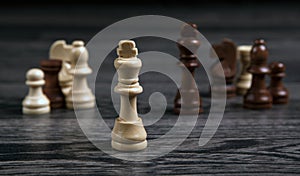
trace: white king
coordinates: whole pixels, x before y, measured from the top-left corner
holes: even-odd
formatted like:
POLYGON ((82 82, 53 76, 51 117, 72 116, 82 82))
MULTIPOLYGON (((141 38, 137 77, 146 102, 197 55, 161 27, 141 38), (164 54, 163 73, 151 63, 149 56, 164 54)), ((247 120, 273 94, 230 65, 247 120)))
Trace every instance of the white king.
POLYGON ((137 48, 135 48, 135 42, 130 40, 123 40, 119 42, 119 48, 117 49, 117 53, 119 57, 114 61, 114 65, 117 70, 118 76, 118 83, 114 90, 115 92, 120 94, 121 101, 120 110, 120 116, 116 119, 112 133, 112 147, 117 150, 124 151, 136 151, 141 150, 147 147, 147 143, 146 139, 147 135, 142 122, 142 119, 138 117, 136 104, 137 100, 136 96, 142 92, 143 88, 139 84, 138 80, 138 75, 142 64, 140 59, 135 56, 138 54, 137 48))

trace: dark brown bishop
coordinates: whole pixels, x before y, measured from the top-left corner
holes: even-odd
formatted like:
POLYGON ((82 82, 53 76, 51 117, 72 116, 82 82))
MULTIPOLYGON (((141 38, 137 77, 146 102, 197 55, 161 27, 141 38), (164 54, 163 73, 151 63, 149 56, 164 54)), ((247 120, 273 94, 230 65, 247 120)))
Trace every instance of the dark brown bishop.
POLYGON ((197 37, 197 25, 193 24, 189 24, 191 25, 186 25, 182 27, 181 33, 181 37, 178 41, 178 47, 180 51, 180 61, 179 66, 183 68, 187 68, 189 70, 189 74, 183 70, 182 77, 181 86, 177 92, 174 102, 174 112, 177 114, 181 113, 182 114, 195 114, 203 112, 202 103, 195 81, 194 82, 195 70, 196 68, 200 67, 200 63, 197 58, 195 54, 200 46, 200 41, 197 37), (191 79, 190 73, 193 77, 191 79))

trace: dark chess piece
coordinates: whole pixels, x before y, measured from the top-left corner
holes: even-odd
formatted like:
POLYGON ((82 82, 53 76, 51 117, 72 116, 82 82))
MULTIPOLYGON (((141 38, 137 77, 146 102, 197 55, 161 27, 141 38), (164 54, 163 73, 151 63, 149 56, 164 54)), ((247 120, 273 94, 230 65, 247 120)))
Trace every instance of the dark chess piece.
POLYGON ((183 72, 181 86, 177 92, 174 102, 174 112, 177 114, 181 113, 182 114, 198 114, 203 112, 202 103, 195 81, 190 79, 194 79, 195 68, 200 67, 200 63, 198 60, 196 55, 194 54, 200 46, 200 42, 197 38, 197 30, 196 32, 197 27, 194 23, 190 25, 192 26, 188 25, 183 26, 181 33, 181 37, 178 41, 178 47, 180 51, 180 61, 182 61, 178 64, 182 67, 186 67, 189 71, 193 78, 191 78, 184 70, 183 72))
POLYGON ((265 75, 270 73, 270 70, 268 66, 267 67, 268 50, 266 46, 265 42, 263 39, 259 39, 254 41, 254 44, 251 50, 251 63, 249 68, 248 69, 248 73, 249 71, 252 75, 252 83, 250 88, 247 92, 244 97, 244 108, 255 109, 264 109, 271 108, 272 106, 272 97, 269 91, 266 87, 265 82, 265 75))
MULTIPOLYGON (((222 43, 218 44, 213 44, 212 46, 216 53, 219 59, 223 69, 226 82, 226 88, 227 98, 230 98, 236 96, 236 87, 233 83, 236 74, 236 70, 237 50, 236 45, 229 39, 223 39, 222 43)), ((217 75, 220 68, 218 64, 216 64, 212 69, 212 71, 216 78, 221 77, 217 75)), ((217 86, 213 88, 217 91, 217 86)))
POLYGON ((43 71, 45 74, 45 84, 43 88, 43 91, 50 101, 50 104, 51 108, 64 108, 65 106, 65 98, 61 90, 61 88, 59 85, 58 74, 62 66, 62 61, 58 60, 43 60, 40 62, 40 66, 43 71))
POLYGON ((285 77, 285 71, 286 69, 284 64, 279 62, 274 62, 270 64, 269 67, 271 71, 270 75, 271 79, 270 85, 268 88, 273 98, 273 104, 287 104, 288 102, 289 97, 289 93, 286 87, 283 85, 282 78, 285 77))

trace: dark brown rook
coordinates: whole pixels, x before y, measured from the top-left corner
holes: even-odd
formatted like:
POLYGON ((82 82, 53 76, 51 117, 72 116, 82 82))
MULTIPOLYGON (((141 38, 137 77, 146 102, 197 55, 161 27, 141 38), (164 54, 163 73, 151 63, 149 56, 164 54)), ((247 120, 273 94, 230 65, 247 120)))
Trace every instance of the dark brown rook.
MULTIPOLYGON (((237 61, 236 55, 237 51, 236 46, 230 39, 223 39, 222 43, 218 44, 213 44, 212 46, 216 53, 220 61, 222 67, 224 71, 225 81, 226 79, 226 88, 227 98, 230 98, 236 96, 236 88, 234 84, 233 85, 234 78, 236 74, 236 59, 237 61)), ((212 69, 214 76, 215 74, 214 78, 218 79, 218 71, 219 66, 217 63, 212 69)), ((218 91, 218 87, 214 86, 214 90, 218 91)))
POLYGON ((270 70, 268 66, 267 67, 268 50, 266 46, 265 41, 261 39, 257 39, 259 40, 255 40, 253 47, 252 46, 250 57, 251 55, 251 63, 249 69, 248 67, 248 72, 249 72, 253 75, 251 87, 250 88, 247 92, 244 97, 244 108, 257 109, 264 109, 271 108, 272 106, 272 97, 269 91, 266 87, 265 82, 265 75, 270 73, 270 70))
POLYGON ((271 79, 270 85, 268 88, 273 98, 273 104, 284 104, 288 103, 289 95, 289 93, 285 86, 284 87, 282 80, 284 76, 285 78, 285 71, 286 69, 284 64, 279 62, 274 62, 270 64, 269 67, 271 71, 270 75, 271 79))
POLYGON ((181 37, 178 41, 178 47, 180 51, 180 61, 179 65, 183 68, 187 68, 190 73, 184 71, 183 70, 182 81, 181 86, 177 92, 174 102, 174 112, 177 114, 181 113, 182 114, 198 114, 203 112, 202 103, 196 84, 194 80, 194 73, 196 68, 201 66, 198 60, 196 55, 194 54, 200 46, 200 42, 197 38, 197 33, 196 31, 197 27, 195 24, 191 24, 192 28, 188 25, 183 26, 181 33, 181 37), (189 76, 191 74, 193 77, 189 76))
POLYGON ((59 85, 58 74, 60 70, 62 65, 62 61, 58 60, 43 60, 40 62, 40 66, 43 71, 44 71, 45 75, 45 86, 43 87, 43 91, 45 94, 49 99, 51 108, 64 108, 65 106, 65 98, 63 94, 59 85))

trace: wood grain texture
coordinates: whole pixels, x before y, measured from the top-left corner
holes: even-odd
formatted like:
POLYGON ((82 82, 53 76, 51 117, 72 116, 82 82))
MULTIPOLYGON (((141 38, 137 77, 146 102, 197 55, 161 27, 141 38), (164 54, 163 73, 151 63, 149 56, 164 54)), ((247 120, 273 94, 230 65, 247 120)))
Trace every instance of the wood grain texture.
MULTIPOLYGON (((207 145, 199 148, 198 143, 201 132, 206 121, 210 104, 208 93, 208 81, 204 70, 197 71, 196 80, 203 98, 203 105, 205 113, 200 115, 196 125, 187 139, 175 150, 164 156, 149 161, 139 162, 131 162, 114 158, 106 154, 94 146, 85 136, 79 126, 73 110, 55 110, 51 114, 38 117, 26 116, 21 114, 21 101, 26 94, 28 90, 24 83, 26 70, 33 67, 38 67, 40 60, 47 59, 49 47, 54 40, 62 38, 70 41, 76 39, 88 40, 101 29, 109 24, 125 17, 120 14, 112 13, 110 9, 99 9, 92 7, 73 16, 73 12, 81 7, 75 7, 69 10, 69 15, 63 8, 59 8, 54 12, 50 10, 28 9, 15 13, 16 9, 2 9, 0 17, 1 26, 0 57, 1 63, 0 68, 0 175, 20 175, 24 176, 41 175, 66 175, 70 176, 79 175, 225 175, 300 175, 300 168, 300 84, 298 51, 299 47, 299 12, 295 7, 281 8, 277 6, 266 11, 261 6, 254 10, 246 7, 223 9, 218 7, 215 15, 212 14, 214 8, 207 9, 199 7, 191 11, 187 9, 154 9, 155 13, 164 10, 164 14, 200 24, 198 29, 213 43, 219 41, 224 37, 230 38, 238 44, 250 44, 254 38, 263 36, 267 39, 270 52, 269 62, 279 59, 284 61, 287 67, 287 77, 283 80, 290 91, 291 98, 288 105, 276 106, 269 110, 258 111, 242 109, 242 98, 238 97, 228 100, 224 117, 216 134, 207 145), (239 12, 240 18, 235 18, 239 12)), ((173 99, 177 90, 175 85, 168 77, 154 73, 148 73, 140 76, 140 82, 144 89, 144 93, 138 96, 139 113, 145 113, 149 111, 148 99, 151 93, 158 91, 164 94, 168 103, 167 110, 162 118, 156 124, 146 127, 149 141, 166 133, 177 120, 177 116, 172 113, 173 99)), ((114 120, 117 114, 112 105, 110 94, 111 88, 110 84, 114 73, 112 62, 116 57, 112 55, 107 58, 98 76, 96 87, 97 104, 107 124, 112 128, 114 120)), ((138 39, 140 52, 150 50, 165 51, 176 56, 179 54, 175 44, 171 46, 168 42, 163 42, 155 40, 138 39), (155 44, 148 45, 152 40, 155 44)), ((141 11, 132 11, 129 15, 141 15, 141 11)))
MULTIPOLYGON (((199 120, 193 131, 183 144, 169 154, 153 160, 142 162, 132 162, 115 159, 104 153, 91 144, 81 131, 74 113, 68 110, 56 110, 52 114, 39 117, 34 117, 21 115, 19 100, 9 100, 1 101, 0 138, 0 160, 1 174, 6 175, 83 175, 121 175, 125 174, 142 175, 152 174, 165 175, 205 174, 222 175, 274 175, 299 174, 300 155, 299 151, 300 143, 299 137, 300 131, 299 127, 300 123, 299 117, 300 97, 293 97, 289 105, 281 106, 275 106, 272 110, 258 111, 246 110, 242 108, 240 97, 230 100, 221 124, 215 136, 205 147, 198 147, 198 140, 207 117, 207 113, 199 116, 199 120)), ((159 137, 169 130, 178 117, 171 113, 173 107, 169 107, 164 116, 156 125, 146 127, 149 140, 159 137)), ((105 115, 105 119, 111 128, 116 115, 111 107, 107 107, 110 113, 105 115)), ((299 84, 288 86, 292 94, 296 94, 299 84)), ((147 108, 145 104, 141 103, 140 109, 147 108)), ((105 102, 101 106, 105 106, 107 100, 103 101, 98 102, 105 102)))

